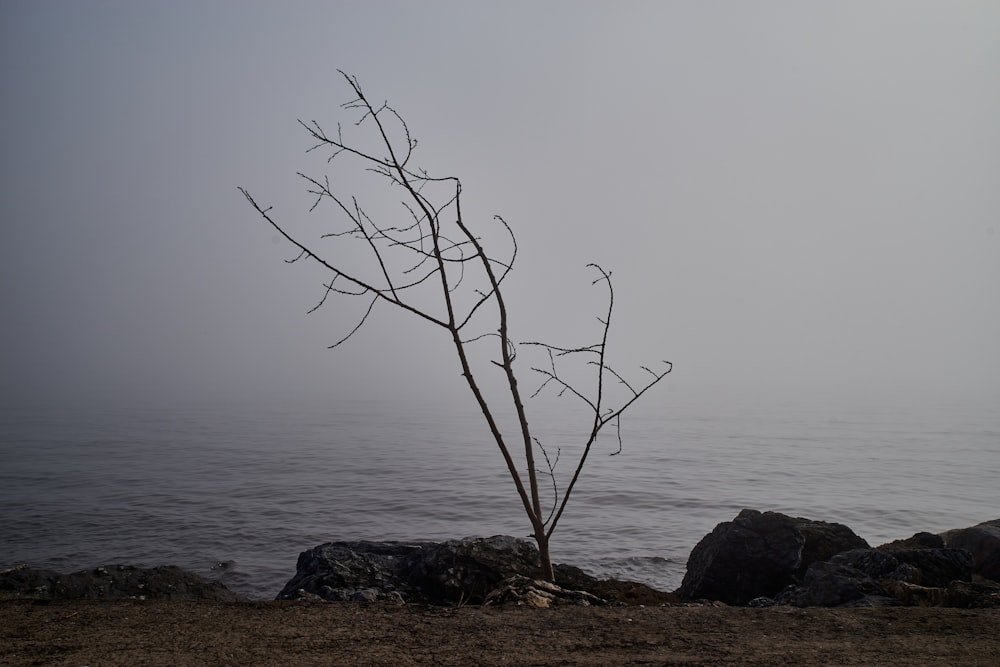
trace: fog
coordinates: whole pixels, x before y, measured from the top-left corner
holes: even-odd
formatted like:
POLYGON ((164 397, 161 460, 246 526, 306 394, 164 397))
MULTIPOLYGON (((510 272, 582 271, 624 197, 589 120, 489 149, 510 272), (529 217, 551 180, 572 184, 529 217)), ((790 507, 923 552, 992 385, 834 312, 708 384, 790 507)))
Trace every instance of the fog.
MULTIPOLYGON (((993 2, 789 2, 734 2, 4 2, 0 11, 3 240, 0 244, 0 401, 50 404, 333 402, 354 398, 452 401, 464 396, 457 363, 442 331, 382 307, 349 344, 326 350, 356 324, 359 303, 341 300, 307 316, 323 293, 322 275, 283 261, 295 256, 236 191, 243 185, 285 225, 333 213, 316 211, 297 170, 321 176, 327 168, 296 119, 348 124, 356 118, 338 106, 352 97, 335 70, 354 73, 374 100, 388 99, 420 142, 415 161, 435 174, 461 177, 468 222, 504 215, 519 239, 518 265, 507 289, 515 340, 542 339, 576 345, 594 341, 603 298, 585 264, 595 261, 613 272, 617 296, 611 358, 623 372, 666 358, 676 365, 651 405, 736 400, 1000 404, 1000 4, 993 2)), ((336 184, 347 195, 363 185, 346 177, 336 184)), ((363 190, 365 197, 398 197, 398 192, 363 190)))

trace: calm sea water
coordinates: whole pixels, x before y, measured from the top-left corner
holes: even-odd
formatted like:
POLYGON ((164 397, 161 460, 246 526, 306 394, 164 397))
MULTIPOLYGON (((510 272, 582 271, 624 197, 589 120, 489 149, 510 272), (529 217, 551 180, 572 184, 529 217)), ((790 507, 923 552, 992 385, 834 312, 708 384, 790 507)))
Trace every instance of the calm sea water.
MULTIPOLYGON (((481 417, 471 410, 409 409, 387 404, 357 403, 320 411, 263 409, 51 411, 6 409, 0 412, 0 568, 21 563, 67 571, 118 562, 142 565, 176 564, 225 582, 232 588, 256 598, 272 598, 293 574, 298 552, 322 542, 341 539, 441 539, 502 533, 527 536, 527 524, 496 448, 485 440, 481 417), (226 571, 211 569, 221 561, 233 562, 226 571)), ((897 410, 769 407, 672 406, 661 414, 640 414, 625 422, 623 454, 611 456, 618 443, 600 442, 553 540, 554 559, 583 567, 594 574, 639 580, 666 590, 679 585, 689 551, 705 533, 747 507, 845 523, 874 545, 921 530, 942 531, 1000 517, 1000 413, 984 409, 897 410)), ((568 476, 576 434, 558 426, 546 439, 550 453, 563 449, 558 471, 568 476)))

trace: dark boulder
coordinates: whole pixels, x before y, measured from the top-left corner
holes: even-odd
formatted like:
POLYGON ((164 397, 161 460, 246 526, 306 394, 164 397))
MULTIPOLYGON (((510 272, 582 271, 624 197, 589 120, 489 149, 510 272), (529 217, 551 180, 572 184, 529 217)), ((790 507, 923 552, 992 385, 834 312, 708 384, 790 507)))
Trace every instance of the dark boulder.
POLYGON ((913 569, 908 566, 901 567, 900 561, 889 553, 872 549, 857 549, 839 554, 828 561, 812 563, 807 570, 801 585, 787 589, 778 599, 783 602, 802 607, 811 606, 825 607, 848 606, 882 606, 898 604, 878 582, 889 579, 907 580, 914 575, 913 569))
POLYGON ((927 549, 899 549, 888 552, 900 562, 897 571, 887 577, 926 587, 946 587, 953 581, 972 581, 972 560, 971 553, 963 549, 941 548, 931 548, 927 549))
MULTIPOLYGON (((780 601, 798 606, 883 606, 887 604, 906 605, 955 604, 959 601, 969 599, 971 589, 959 586, 971 581, 971 557, 968 552, 959 549, 935 548, 925 549, 896 548, 892 549, 858 549, 839 554, 825 562, 818 562, 811 565, 806 572, 801 585, 788 589, 779 596, 780 601), (949 586, 956 592, 948 593, 949 586)), ((985 599, 975 606, 990 606, 985 599)))
POLYGON ((706 599, 722 601, 728 604, 742 605, 761 597, 773 597, 790 585, 796 584, 809 565, 848 549, 868 546, 866 542, 844 525, 792 517, 779 513, 743 509, 733 521, 721 523, 698 543, 689 557, 686 574, 677 593, 684 600, 706 599))
POLYGON ((677 595, 686 600, 705 598, 732 604, 771 604, 775 602, 800 606, 870 606, 905 605, 979 607, 997 607, 1000 588, 989 581, 989 576, 1000 577, 1000 519, 939 535, 923 532, 872 549, 846 526, 790 517, 782 514, 744 510, 732 521, 720 524, 697 544, 689 559, 687 572, 677 595))
POLYGON ((278 594, 277 599, 309 599, 314 596, 331 601, 390 599, 410 596, 411 592, 402 572, 404 562, 415 553, 434 546, 434 542, 394 542, 347 541, 326 543, 303 552, 298 557, 295 574, 278 594))
POLYGON ((803 575, 807 568, 814 562, 826 561, 838 554, 851 550, 868 548, 869 544, 846 525, 838 523, 818 521, 798 518, 794 519, 796 527, 803 535, 805 541, 802 549, 798 573, 803 575))
POLYGON ((504 580, 516 575, 534 579, 541 575, 539 555, 533 542, 508 536, 494 536, 489 538, 471 538, 447 541, 412 552, 404 562, 402 574, 410 587, 420 592, 421 597, 434 602, 464 602, 479 603, 504 580))
POLYGON ((297 572, 278 595, 277 599, 305 600, 418 602, 433 604, 479 604, 488 599, 495 603, 532 604, 559 604, 566 600, 587 600, 591 605, 600 600, 615 604, 658 604, 678 601, 675 596, 635 582, 596 579, 576 567, 558 564, 554 566, 556 585, 535 582, 541 578, 539 555, 533 542, 506 536, 468 538, 443 542, 371 542, 363 541, 327 543, 302 552, 297 563, 297 572))
POLYGON ((973 573, 990 580, 1000 582, 1000 519, 984 522, 971 527, 949 531, 941 536, 948 547, 964 549, 971 553, 973 561, 973 573))
POLYGON ((0 592, 33 598, 86 599, 146 599, 238 601, 246 598, 228 589, 220 582, 208 580, 175 566, 144 568, 115 564, 67 574, 21 566, 0 572, 0 592))
POLYGON ((378 600, 412 601, 436 604, 453 603, 479 603, 505 579, 515 575, 537 578, 540 574, 538 553, 533 543, 507 536, 496 536, 488 538, 468 538, 443 542, 337 542, 320 545, 302 553, 297 561, 297 572, 278 595, 277 599, 308 599, 373 601, 378 600))
POLYGON ((862 571, 842 563, 816 562, 811 565, 806 572, 801 586, 792 587, 777 597, 780 602, 802 607, 866 606, 886 606, 878 603, 893 604, 876 580, 862 571))
POLYGON ((908 538, 893 541, 876 547, 879 551, 892 551, 900 549, 942 548, 946 546, 944 540, 938 535, 926 532, 919 532, 908 538))
POLYGON ((791 518, 783 514, 745 509, 732 521, 719 524, 695 546, 688 558, 687 569, 678 593, 683 600, 705 599, 716 600, 731 604, 744 604, 759 596, 772 596, 786 586, 800 563, 800 556, 805 540, 791 518))

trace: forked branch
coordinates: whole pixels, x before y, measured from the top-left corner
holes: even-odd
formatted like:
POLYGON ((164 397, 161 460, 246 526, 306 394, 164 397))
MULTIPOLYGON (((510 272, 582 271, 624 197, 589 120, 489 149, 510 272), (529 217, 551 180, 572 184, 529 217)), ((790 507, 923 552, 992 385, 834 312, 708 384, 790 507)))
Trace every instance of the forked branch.
POLYGON ((614 291, 610 273, 597 264, 588 264, 600 274, 591 284, 604 283, 608 290, 608 305, 605 317, 598 319, 602 326, 600 341, 593 344, 570 348, 534 341, 523 343, 545 349, 550 364, 547 368, 535 367, 531 369, 544 378, 533 396, 537 396, 549 386, 555 386, 557 396, 572 395, 585 404, 592 414, 592 424, 570 482, 563 494, 558 510, 547 522, 547 534, 551 535, 559 521, 600 432, 610 423, 614 423, 619 446, 614 455, 620 453, 622 448, 620 421, 622 414, 642 396, 672 371, 672 364, 665 360, 663 370, 654 371, 645 366, 640 367, 650 375, 643 384, 632 384, 607 364, 607 344, 614 306, 614 291), (557 359, 571 357, 583 354, 585 365, 596 367, 596 379, 591 393, 565 378, 559 371, 557 359), (607 376, 611 376, 628 390, 629 396, 615 406, 605 406, 606 396, 605 385, 607 376))

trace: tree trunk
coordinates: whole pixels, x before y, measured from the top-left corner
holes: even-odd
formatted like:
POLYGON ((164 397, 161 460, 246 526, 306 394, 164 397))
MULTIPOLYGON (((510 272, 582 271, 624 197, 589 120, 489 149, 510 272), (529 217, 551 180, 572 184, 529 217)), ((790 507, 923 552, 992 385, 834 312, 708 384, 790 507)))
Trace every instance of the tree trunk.
POLYGON ((543 579, 551 583, 555 583, 554 571, 549 548, 549 540, 543 529, 536 532, 535 537, 539 552, 539 556, 543 579))

